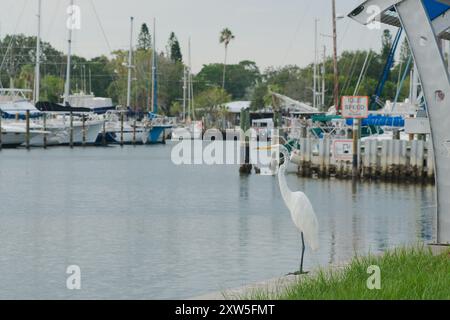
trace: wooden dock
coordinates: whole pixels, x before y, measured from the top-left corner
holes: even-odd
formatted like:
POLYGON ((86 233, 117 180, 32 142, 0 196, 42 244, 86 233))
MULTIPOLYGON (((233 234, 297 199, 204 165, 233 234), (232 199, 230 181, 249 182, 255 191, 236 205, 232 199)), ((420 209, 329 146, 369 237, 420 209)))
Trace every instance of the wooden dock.
MULTIPOLYGON (((424 183, 434 183, 434 170, 432 142, 417 140, 412 141, 394 140, 387 140, 381 141, 370 140, 359 142, 359 179, 378 179, 392 181, 410 181, 424 183)), ((299 142, 302 150, 295 152, 293 162, 297 164, 299 175, 307 177, 333 177, 345 179, 352 178, 352 156, 353 152, 351 140, 338 140, 307 138, 301 138, 299 142)))

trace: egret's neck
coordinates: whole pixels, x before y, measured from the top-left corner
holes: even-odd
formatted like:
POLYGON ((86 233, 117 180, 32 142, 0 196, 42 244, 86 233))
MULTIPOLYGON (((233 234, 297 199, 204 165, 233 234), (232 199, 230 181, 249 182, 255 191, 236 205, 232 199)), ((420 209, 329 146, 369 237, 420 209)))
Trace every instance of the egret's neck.
POLYGON ((279 184, 281 193, 284 200, 287 205, 290 203, 292 192, 289 188, 285 175, 286 169, 287 164, 285 162, 279 169, 278 176, 279 184))

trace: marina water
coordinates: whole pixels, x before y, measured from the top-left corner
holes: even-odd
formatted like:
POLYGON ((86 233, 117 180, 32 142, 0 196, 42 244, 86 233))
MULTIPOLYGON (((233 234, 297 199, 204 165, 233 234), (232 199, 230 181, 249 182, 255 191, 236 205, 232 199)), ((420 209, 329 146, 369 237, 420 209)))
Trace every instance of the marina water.
MULTIPOLYGON (((170 160, 171 146, 154 146, 62 149, 2 150, 0 157, 0 298, 55 299, 144 299, 187 298, 281 276, 298 269, 300 250, 300 237, 280 196, 277 179, 269 176, 239 176, 238 166, 174 166, 170 160), (70 291, 66 287, 66 267, 77 264, 81 269, 81 290, 70 291)), ((349 181, 304 179, 292 174, 287 177, 292 190, 303 190, 312 201, 320 223, 320 250, 315 253, 306 251, 306 270, 350 260, 355 253, 376 253, 399 245, 431 242, 435 224, 435 192, 433 186, 373 183, 353 184, 349 181)))

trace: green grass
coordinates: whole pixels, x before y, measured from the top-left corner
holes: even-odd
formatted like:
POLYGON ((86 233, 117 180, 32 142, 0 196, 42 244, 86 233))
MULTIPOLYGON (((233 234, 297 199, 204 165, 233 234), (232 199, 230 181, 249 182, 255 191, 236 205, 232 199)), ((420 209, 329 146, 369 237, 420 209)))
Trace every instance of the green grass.
POLYGON ((428 300, 432 299, 441 300, 450 300, 450 252, 439 256, 433 256, 428 249, 399 249, 388 252, 382 256, 378 257, 371 256, 362 258, 357 256, 344 270, 336 271, 321 271, 314 277, 306 278, 276 294, 260 291, 256 291, 251 294, 250 299, 265 300, 377 300, 428 300), (370 276, 367 272, 368 266, 377 265, 381 270, 381 290, 368 290, 367 281, 370 276))

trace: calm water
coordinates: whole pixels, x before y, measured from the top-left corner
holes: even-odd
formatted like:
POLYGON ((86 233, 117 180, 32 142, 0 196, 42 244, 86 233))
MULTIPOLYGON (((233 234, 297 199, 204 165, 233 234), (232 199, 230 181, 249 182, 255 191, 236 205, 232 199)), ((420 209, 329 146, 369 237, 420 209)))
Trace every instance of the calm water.
MULTIPOLYGON (((203 166, 175 167, 170 160, 171 146, 104 148, 32 150, 2 150, 0 156, 0 298, 57 299, 126 298, 145 299, 186 298, 279 276, 297 270, 299 262, 300 238, 281 199, 276 178, 258 176, 240 177, 235 166, 203 166), (82 268, 82 290, 74 292, 66 289, 66 267, 75 264, 82 268)), ((305 180, 290 174, 288 179, 292 189, 305 190, 313 203, 320 222, 321 249, 316 253, 306 252, 306 268, 346 261, 356 253, 378 252, 397 245, 433 240, 435 226, 434 187, 371 183, 352 186, 352 182, 305 180)))

